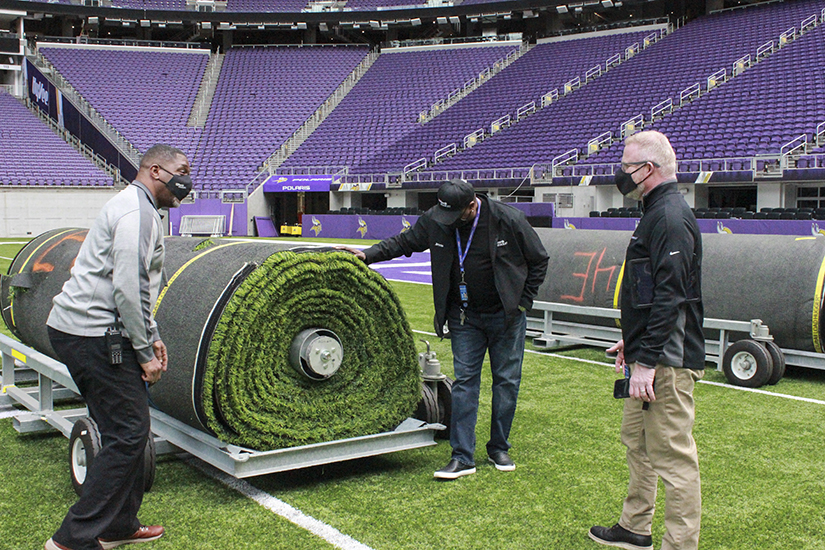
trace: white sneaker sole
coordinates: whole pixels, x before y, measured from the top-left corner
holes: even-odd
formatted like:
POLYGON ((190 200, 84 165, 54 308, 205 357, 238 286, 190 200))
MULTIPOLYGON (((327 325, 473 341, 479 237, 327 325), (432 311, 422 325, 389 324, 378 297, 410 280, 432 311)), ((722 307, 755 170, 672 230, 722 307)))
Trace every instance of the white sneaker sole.
POLYGON ((515 464, 509 465, 501 465, 495 462, 492 458, 488 457, 488 461, 493 464, 494 464, 497 470, 502 471, 513 471, 517 468, 515 464))
POLYGON ((620 548, 627 550, 653 550, 654 548, 652 545, 648 546, 640 546, 629 543, 618 541, 607 541, 603 539, 597 537, 588 530, 588 536, 593 540, 598 543, 606 546, 610 546, 620 548))
POLYGON ((129 544, 138 544, 146 542, 150 542, 158 539, 162 537, 163 533, 154 537, 129 539, 116 541, 99 541, 101 545, 104 550, 108 550, 129 544))
POLYGON ((448 472, 436 471, 433 476, 438 479, 445 479, 449 480, 456 479, 463 476, 474 474, 476 473, 476 468, 475 467, 463 470, 455 472, 448 472))

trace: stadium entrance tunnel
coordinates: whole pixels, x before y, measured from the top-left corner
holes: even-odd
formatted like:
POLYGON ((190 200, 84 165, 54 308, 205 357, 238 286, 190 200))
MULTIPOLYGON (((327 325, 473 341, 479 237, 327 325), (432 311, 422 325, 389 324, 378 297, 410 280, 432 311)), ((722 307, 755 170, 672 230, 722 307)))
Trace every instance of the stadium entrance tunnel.
MULTIPOLYGON (((374 434, 392 429, 414 413, 421 398, 421 381, 413 337, 396 294, 385 279, 348 253, 327 249, 291 249, 288 243, 202 240, 169 236, 166 240, 166 282, 153 308, 169 359, 169 370, 149 391, 152 405, 172 417, 229 443, 257 450, 284 448, 374 434)), ((17 254, 2 281, 2 317, 11 331, 26 344, 54 358, 45 326, 54 296, 61 291, 85 236, 86 230, 65 229, 48 232, 34 239, 17 254)))

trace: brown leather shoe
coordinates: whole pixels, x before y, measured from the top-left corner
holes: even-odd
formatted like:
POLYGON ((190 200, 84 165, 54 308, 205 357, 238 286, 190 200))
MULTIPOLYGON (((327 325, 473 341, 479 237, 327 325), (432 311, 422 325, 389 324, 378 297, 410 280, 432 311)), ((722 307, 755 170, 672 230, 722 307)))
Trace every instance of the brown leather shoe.
POLYGON ((131 537, 124 539, 116 540, 98 539, 103 549, 108 550, 127 544, 133 544, 153 541, 159 539, 164 533, 164 528, 158 524, 153 526, 141 526, 131 537))
POLYGON ((67 547, 54 541, 51 537, 44 545, 44 550, 72 550, 67 547))

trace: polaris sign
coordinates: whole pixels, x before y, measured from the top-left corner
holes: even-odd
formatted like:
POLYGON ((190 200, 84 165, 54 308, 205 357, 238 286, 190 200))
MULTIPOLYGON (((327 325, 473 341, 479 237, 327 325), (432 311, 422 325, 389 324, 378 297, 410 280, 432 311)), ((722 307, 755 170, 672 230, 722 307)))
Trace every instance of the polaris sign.
POLYGON ((340 180, 336 180, 333 175, 272 175, 263 183, 263 192, 329 192, 331 184, 338 184, 340 180))

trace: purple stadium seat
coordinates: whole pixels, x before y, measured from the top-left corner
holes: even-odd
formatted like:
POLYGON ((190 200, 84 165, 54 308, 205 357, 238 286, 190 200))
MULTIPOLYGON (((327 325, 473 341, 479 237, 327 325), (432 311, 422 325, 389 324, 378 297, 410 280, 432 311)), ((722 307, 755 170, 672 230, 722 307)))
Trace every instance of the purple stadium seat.
POLYGON ((113 186, 113 178, 97 167, 56 134, 17 99, 3 91, 0 91, 0 112, 3 122, 0 132, 0 185, 47 186, 113 186))

